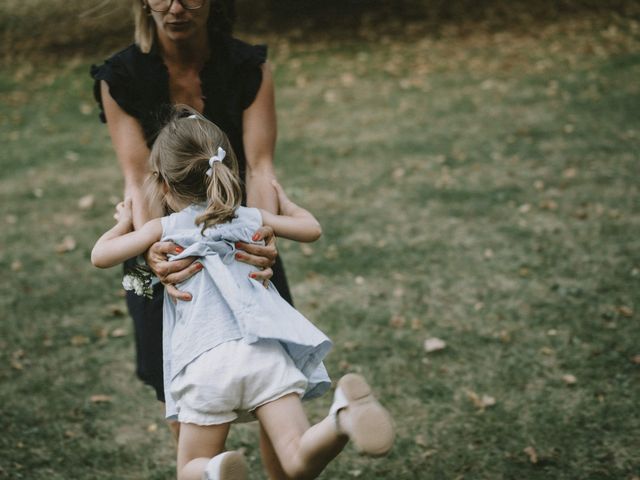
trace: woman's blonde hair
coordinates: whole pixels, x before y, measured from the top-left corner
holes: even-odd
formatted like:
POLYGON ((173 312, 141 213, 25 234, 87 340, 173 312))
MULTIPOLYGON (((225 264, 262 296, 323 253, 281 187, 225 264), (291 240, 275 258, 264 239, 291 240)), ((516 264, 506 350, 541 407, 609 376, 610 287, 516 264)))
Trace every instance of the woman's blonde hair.
POLYGON ((151 195, 163 198, 166 206, 168 200, 173 208, 183 208, 191 204, 206 203, 205 212, 196 218, 196 225, 202 224, 202 231, 213 225, 230 221, 235 217, 235 212, 242 200, 242 189, 239 177, 237 160, 227 136, 214 124, 189 106, 177 106, 172 117, 160 132, 151 150, 150 161, 153 175, 150 179, 151 195), (210 159, 217 154, 220 146, 226 153, 223 160, 210 163, 210 159), (166 190, 163 194, 163 184, 166 190))
MULTIPOLYGON (((132 6, 134 17, 134 41, 143 53, 149 53, 151 50, 156 39, 156 26, 148 8, 145 7, 145 0, 133 0, 132 6)), ((233 29, 233 25, 235 21, 235 5, 233 0, 211 0, 211 5, 207 25, 209 32, 217 32, 230 35, 233 29)))

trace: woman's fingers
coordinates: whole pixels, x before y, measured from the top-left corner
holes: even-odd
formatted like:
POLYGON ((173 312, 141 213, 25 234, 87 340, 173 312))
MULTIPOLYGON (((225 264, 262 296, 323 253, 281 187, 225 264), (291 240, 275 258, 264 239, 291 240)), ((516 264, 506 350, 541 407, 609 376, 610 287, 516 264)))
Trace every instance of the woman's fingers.
POLYGON ((174 284, 179 284, 192 276, 203 268, 202 264, 195 261, 198 257, 189 257, 174 261, 168 261, 166 257, 170 254, 176 255, 182 252, 183 248, 171 242, 156 242, 151 246, 147 252, 146 259, 149 266, 154 273, 165 286, 167 292, 173 300, 191 301, 192 295, 187 292, 183 292, 176 288, 174 284))
POLYGON ((146 259, 147 263, 156 276, 162 281, 170 271, 171 266, 167 260, 167 256, 170 254, 177 254, 181 252, 182 248, 172 242, 155 242, 149 249, 146 254, 146 259))
POLYGON ((186 257, 188 258, 169 262, 168 272, 163 279, 163 284, 178 284, 186 280, 202 270, 203 266, 200 262, 196 262, 198 257, 186 257))
POLYGON ((190 301, 193 297, 187 292, 183 292, 178 289, 172 284, 166 284, 165 287, 166 293, 173 299, 174 303, 178 300, 185 301, 190 301))
POLYGON ((262 283, 264 287, 268 287, 270 280, 273 275, 273 270, 270 268, 265 268, 264 270, 252 272, 250 275, 250 277, 262 283))
POLYGON ((258 242, 264 239, 264 243, 268 245, 275 243, 275 234, 273 228, 269 226, 264 225, 254 232, 252 239, 254 242, 258 242))
POLYGON ((288 197, 284 191, 282 187, 277 180, 273 179, 272 179, 271 183, 275 190, 279 200, 280 204, 281 205, 290 201, 288 197))
POLYGON ((261 246, 236 242, 236 248, 242 251, 237 251, 235 255, 236 260, 249 264, 262 269, 271 267, 275 262, 277 256, 277 252, 275 245, 271 246, 261 246))

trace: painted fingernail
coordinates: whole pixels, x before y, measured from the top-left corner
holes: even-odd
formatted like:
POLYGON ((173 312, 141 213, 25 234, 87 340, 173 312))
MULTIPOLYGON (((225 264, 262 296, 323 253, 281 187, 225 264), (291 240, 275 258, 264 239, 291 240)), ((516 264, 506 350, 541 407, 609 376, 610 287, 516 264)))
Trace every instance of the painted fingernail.
POLYGON ((196 263, 196 267, 194 267, 198 270, 201 270, 203 267, 204 266, 200 263, 196 263))
POLYGON ((256 233, 256 234, 253 235, 252 240, 255 241, 259 240, 260 239, 260 235, 256 233))
POLYGON ((235 255, 236 260, 237 259, 241 259, 244 257, 241 254, 237 253, 235 255))
POLYGON ((184 250, 184 248, 179 246, 178 245, 175 249, 177 253, 182 253, 184 250))
POLYGON ((240 242, 236 242, 235 245, 236 248, 241 248, 241 246, 240 242))
POLYGON ((251 276, 249 277, 253 279, 257 278, 257 275, 254 273, 252 273, 248 276, 251 276))

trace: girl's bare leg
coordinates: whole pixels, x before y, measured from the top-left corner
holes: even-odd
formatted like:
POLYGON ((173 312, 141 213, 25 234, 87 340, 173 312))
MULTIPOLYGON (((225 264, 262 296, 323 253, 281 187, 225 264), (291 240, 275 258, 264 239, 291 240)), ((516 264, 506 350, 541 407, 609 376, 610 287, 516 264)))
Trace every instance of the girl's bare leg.
POLYGON ((274 448, 263 426, 260 424, 260 447, 262 463, 270 480, 288 480, 287 476, 283 470, 274 448))
POLYGON ((256 414, 263 428, 268 436, 280 462, 284 478, 304 479, 317 477, 332 459, 336 457, 345 446, 348 440, 346 435, 338 433, 335 423, 335 419, 328 417, 311 427, 303 410, 299 396, 295 394, 290 394, 257 408, 256 414))
POLYGON ((177 468, 177 474, 178 480, 201 480, 208 463, 213 457, 223 452, 225 443, 229 430, 230 424, 203 426, 187 423, 180 424, 180 432, 178 445, 177 468))

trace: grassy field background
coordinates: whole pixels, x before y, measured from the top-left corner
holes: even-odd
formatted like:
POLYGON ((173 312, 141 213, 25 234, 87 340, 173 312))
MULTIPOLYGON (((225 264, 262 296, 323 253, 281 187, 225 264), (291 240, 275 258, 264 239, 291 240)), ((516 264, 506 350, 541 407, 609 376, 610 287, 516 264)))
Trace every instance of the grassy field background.
MULTIPOLYGON (((364 459, 350 447, 322 474, 325 479, 639 479, 640 451, 638 309, 640 305, 640 23, 626 17, 599 15, 542 24, 525 32, 445 29, 438 35, 374 36, 338 42, 268 39, 275 76, 279 119, 277 173, 293 198, 316 213, 324 227, 324 237, 311 247, 280 241, 298 307, 337 343, 326 364, 334 380, 350 370, 364 373, 395 417, 398 431, 396 447, 385 460, 364 459), (445 349, 427 353, 426 339, 443 339, 445 349)), ((96 238, 109 224, 123 185, 105 126, 99 123, 88 74, 89 65, 109 55, 107 51, 48 62, 15 59, 0 71, 0 203, 4 240, 0 252, 0 382, 0 479, 170 479, 174 474, 174 448, 153 393, 134 378, 132 330, 122 296, 119 270, 99 271, 91 267, 88 254, 96 238)), ((255 425, 234 428, 228 446, 245 449, 256 479, 261 477, 255 425)), ((331 401, 328 395, 307 405, 311 418, 321 420, 331 401)))

